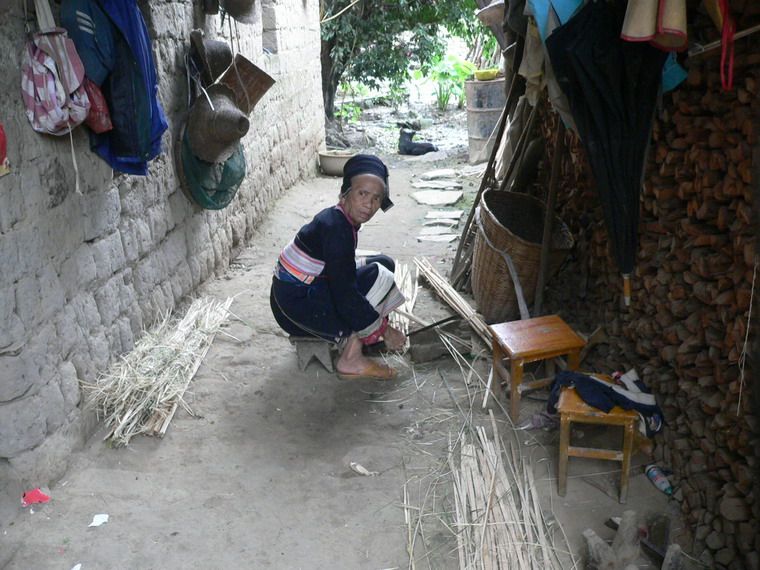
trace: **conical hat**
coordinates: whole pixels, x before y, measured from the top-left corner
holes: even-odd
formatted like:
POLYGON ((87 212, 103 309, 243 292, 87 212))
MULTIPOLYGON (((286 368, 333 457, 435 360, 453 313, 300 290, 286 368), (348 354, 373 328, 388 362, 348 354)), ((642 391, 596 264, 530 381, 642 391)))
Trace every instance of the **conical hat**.
POLYGON ((504 19, 505 13, 505 7, 504 0, 493 0, 488 6, 476 11, 476 15, 485 26, 493 25, 500 28, 504 19))
POLYGON ((198 158, 211 163, 221 162, 230 157, 235 150, 239 141, 247 132, 249 128, 249 122, 247 116, 239 109, 235 103, 234 93, 224 85, 214 84, 198 96, 190 111, 187 127, 187 133, 191 150, 198 158))
POLYGON ((231 50, 229 46, 226 42, 216 40, 204 39, 203 31, 199 29, 195 29, 190 33, 191 43, 191 56, 195 57, 196 61, 199 66, 204 85, 207 86, 213 83, 231 64, 233 59, 231 50))
POLYGON ((227 14, 239 22, 248 24, 255 23, 257 20, 256 5, 254 0, 220 0, 220 4, 227 14))
POLYGON ((244 113, 249 114, 258 102, 271 87, 275 83, 274 79, 242 55, 236 54, 233 63, 219 79, 218 83, 225 85, 231 89, 235 94, 237 105, 244 113))

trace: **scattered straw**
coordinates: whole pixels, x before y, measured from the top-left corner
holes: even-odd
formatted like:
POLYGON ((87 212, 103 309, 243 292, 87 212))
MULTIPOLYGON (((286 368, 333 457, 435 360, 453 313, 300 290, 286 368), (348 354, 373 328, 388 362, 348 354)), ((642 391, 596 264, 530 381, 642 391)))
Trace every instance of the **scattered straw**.
POLYGON ((183 395, 205 356, 218 329, 227 316, 231 298, 224 303, 214 300, 198 299, 193 302, 181 320, 166 317, 153 330, 145 332, 132 351, 123 357, 94 383, 85 383, 83 388, 88 398, 88 404, 111 429, 106 437, 117 445, 127 445, 132 437, 138 434, 163 436, 174 414, 179 406, 192 413, 183 399, 183 395))

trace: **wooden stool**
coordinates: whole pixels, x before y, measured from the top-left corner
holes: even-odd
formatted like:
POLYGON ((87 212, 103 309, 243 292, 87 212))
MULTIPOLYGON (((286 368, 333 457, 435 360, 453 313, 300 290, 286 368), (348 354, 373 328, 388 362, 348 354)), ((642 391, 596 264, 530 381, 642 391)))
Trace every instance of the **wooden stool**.
POLYGON ((552 382, 554 374, 554 357, 567 356, 567 369, 578 370, 580 350, 586 342, 577 334, 557 315, 551 315, 536 318, 496 324, 488 326, 493 338, 493 364, 494 376, 492 382, 492 389, 495 397, 500 396, 500 379, 508 380, 510 388, 511 408, 510 415, 514 423, 518 422, 521 392, 547 386, 552 382), (524 364, 541 360, 546 360, 547 378, 522 385, 524 364), (511 365, 509 374, 503 363, 506 356, 510 359, 511 365))
POLYGON ((292 345, 296 347, 299 369, 303 372, 312 358, 316 358, 330 373, 334 372, 331 351, 335 344, 320 338, 314 337, 308 337, 290 336, 289 339, 292 345))
POLYGON ((631 457, 633 453, 636 423, 639 419, 638 413, 632 410, 624 410, 616 405, 608 414, 587 404, 578 396, 575 389, 564 387, 561 392, 557 407, 560 414, 560 434, 558 492, 561 497, 566 494, 568 464, 569 456, 591 458, 622 462, 621 470, 620 503, 626 503, 631 457), (614 450, 569 446, 571 422, 620 426, 624 428, 623 446, 622 451, 614 450))

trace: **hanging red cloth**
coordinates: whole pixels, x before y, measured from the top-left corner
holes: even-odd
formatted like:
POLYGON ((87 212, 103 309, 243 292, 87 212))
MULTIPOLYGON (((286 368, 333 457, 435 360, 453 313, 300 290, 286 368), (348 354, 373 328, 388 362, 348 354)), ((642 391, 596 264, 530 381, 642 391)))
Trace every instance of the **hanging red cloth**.
POLYGON ((718 0, 720 10, 722 18, 722 44, 720 68, 721 76, 721 83, 724 90, 730 90, 733 85, 734 51, 734 37, 736 30, 736 24, 729 11, 729 0, 718 0))
POLYGON ((10 165, 7 156, 7 149, 6 136, 2 124, 0 124, 0 176, 10 173, 10 165))

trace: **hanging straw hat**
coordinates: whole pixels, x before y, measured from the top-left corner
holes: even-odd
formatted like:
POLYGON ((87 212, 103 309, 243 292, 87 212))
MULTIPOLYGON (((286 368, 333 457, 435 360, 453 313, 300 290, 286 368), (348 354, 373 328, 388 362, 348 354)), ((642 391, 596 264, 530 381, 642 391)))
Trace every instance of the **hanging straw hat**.
POLYGON ((226 42, 216 40, 204 39, 203 31, 199 29, 195 29, 190 33, 191 43, 191 57, 193 57, 198 65, 200 71, 204 86, 212 84, 231 64, 233 59, 231 50, 229 46, 226 42))
POLYGON ((219 79, 218 83, 225 85, 231 89, 235 94, 237 106, 248 116, 258 102, 271 87, 275 83, 274 79, 242 55, 237 53, 232 64, 219 79))
POLYGON ((232 155, 239 141, 247 132, 249 128, 249 122, 247 116, 239 109, 235 103, 234 93, 224 85, 213 84, 205 92, 198 96, 191 109, 188 120, 187 131, 190 147, 195 155, 205 161, 214 163, 224 161, 232 155))
POLYGON ((485 26, 493 25, 496 26, 500 29, 505 15, 505 7, 504 0, 493 0, 489 5, 475 12, 475 14, 485 26))
POLYGON ((220 4, 226 13, 239 22, 249 24, 254 23, 258 20, 254 0, 220 0, 220 4))

